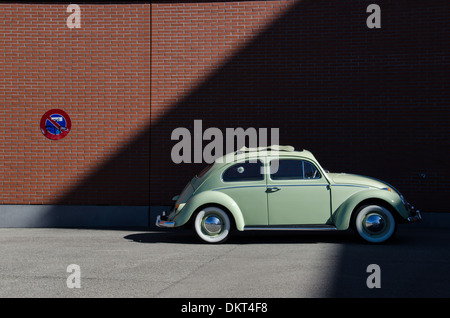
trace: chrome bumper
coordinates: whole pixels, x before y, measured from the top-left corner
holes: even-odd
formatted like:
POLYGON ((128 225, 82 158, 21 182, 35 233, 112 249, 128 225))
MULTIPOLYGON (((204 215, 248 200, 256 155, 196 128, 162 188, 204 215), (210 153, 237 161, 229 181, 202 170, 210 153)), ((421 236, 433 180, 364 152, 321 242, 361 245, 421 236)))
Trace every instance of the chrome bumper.
POLYGON ((406 207, 411 216, 407 218, 407 221, 410 223, 418 222, 422 220, 422 217, 420 211, 415 209, 411 204, 407 203, 406 202, 406 207))
MULTIPOLYGON (((156 223, 155 223, 157 227, 162 228, 173 228, 175 226, 175 222, 174 221, 162 220, 160 215, 158 215, 156 219, 156 223)), ((162 217, 166 218, 168 217, 164 216, 162 217)))
POLYGON ((407 221, 410 223, 418 222, 422 220, 422 217, 420 211, 415 211, 415 215, 413 215, 407 218, 407 221))

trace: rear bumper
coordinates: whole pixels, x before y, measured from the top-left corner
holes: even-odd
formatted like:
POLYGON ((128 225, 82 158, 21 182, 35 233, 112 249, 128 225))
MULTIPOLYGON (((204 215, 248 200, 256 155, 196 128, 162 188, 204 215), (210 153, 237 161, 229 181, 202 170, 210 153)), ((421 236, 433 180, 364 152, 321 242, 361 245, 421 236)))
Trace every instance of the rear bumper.
POLYGON ((166 216, 160 217, 162 216, 158 215, 155 223, 157 227, 162 228, 173 228, 175 225, 175 221, 168 221, 166 216), (165 220, 161 219, 164 218, 165 218, 165 220))

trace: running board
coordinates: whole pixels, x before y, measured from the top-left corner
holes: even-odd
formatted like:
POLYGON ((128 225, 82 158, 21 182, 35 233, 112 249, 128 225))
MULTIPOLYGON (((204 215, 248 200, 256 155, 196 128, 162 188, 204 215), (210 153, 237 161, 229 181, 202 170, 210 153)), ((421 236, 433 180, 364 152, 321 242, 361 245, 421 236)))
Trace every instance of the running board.
POLYGON ((280 231, 287 230, 308 231, 330 231, 337 230, 337 228, 333 225, 269 225, 267 226, 246 226, 244 227, 244 231, 253 230, 273 230, 280 231))

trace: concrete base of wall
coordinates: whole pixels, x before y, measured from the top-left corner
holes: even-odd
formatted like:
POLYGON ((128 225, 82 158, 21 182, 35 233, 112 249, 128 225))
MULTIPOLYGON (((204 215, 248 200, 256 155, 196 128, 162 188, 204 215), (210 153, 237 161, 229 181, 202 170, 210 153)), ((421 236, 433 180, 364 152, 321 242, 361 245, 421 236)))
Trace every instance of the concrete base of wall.
POLYGON ((157 216, 162 214, 163 211, 170 211, 171 207, 172 206, 152 206, 150 207, 149 224, 150 225, 149 228, 151 230, 158 230, 159 228, 155 226, 157 216))
MULTIPOLYGON (((52 205, 0 205, 0 228, 9 228, 13 227, 22 228, 33 227, 50 228, 54 227, 69 228, 138 228, 148 230, 155 230, 159 229, 155 225, 157 215, 161 215, 163 211, 169 211, 171 206, 74 206, 52 205)), ((450 228, 450 213, 423 213, 423 221, 413 226, 440 228, 438 227, 450 228)))
POLYGON ((78 228, 149 228, 149 206, 77 206, 55 205, 0 205, 0 228, 10 227, 17 227, 21 228, 34 227, 47 228, 45 227, 78 228))

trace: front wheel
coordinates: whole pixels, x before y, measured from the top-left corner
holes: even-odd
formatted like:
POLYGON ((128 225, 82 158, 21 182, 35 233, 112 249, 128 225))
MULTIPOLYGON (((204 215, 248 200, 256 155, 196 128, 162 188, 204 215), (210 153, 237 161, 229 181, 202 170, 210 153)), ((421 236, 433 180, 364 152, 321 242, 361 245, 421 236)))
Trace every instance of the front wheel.
POLYGON ((359 236, 366 241, 372 243, 381 243, 386 241, 392 237, 395 234, 397 226, 394 218, 391 212, 387 209, 378 205, 371 205, 367 206, 364 206, 359 209, 356 215, 355 222, 355 229, 359 236))
POLYGON ((197 236, 203 241, 209 243, 223 243, 228 239, 231 227, 231 223, 230 219, 228 215, 225 211, 218 207, 206 207, 198 212, 194 220, 194 226, 197 236))

